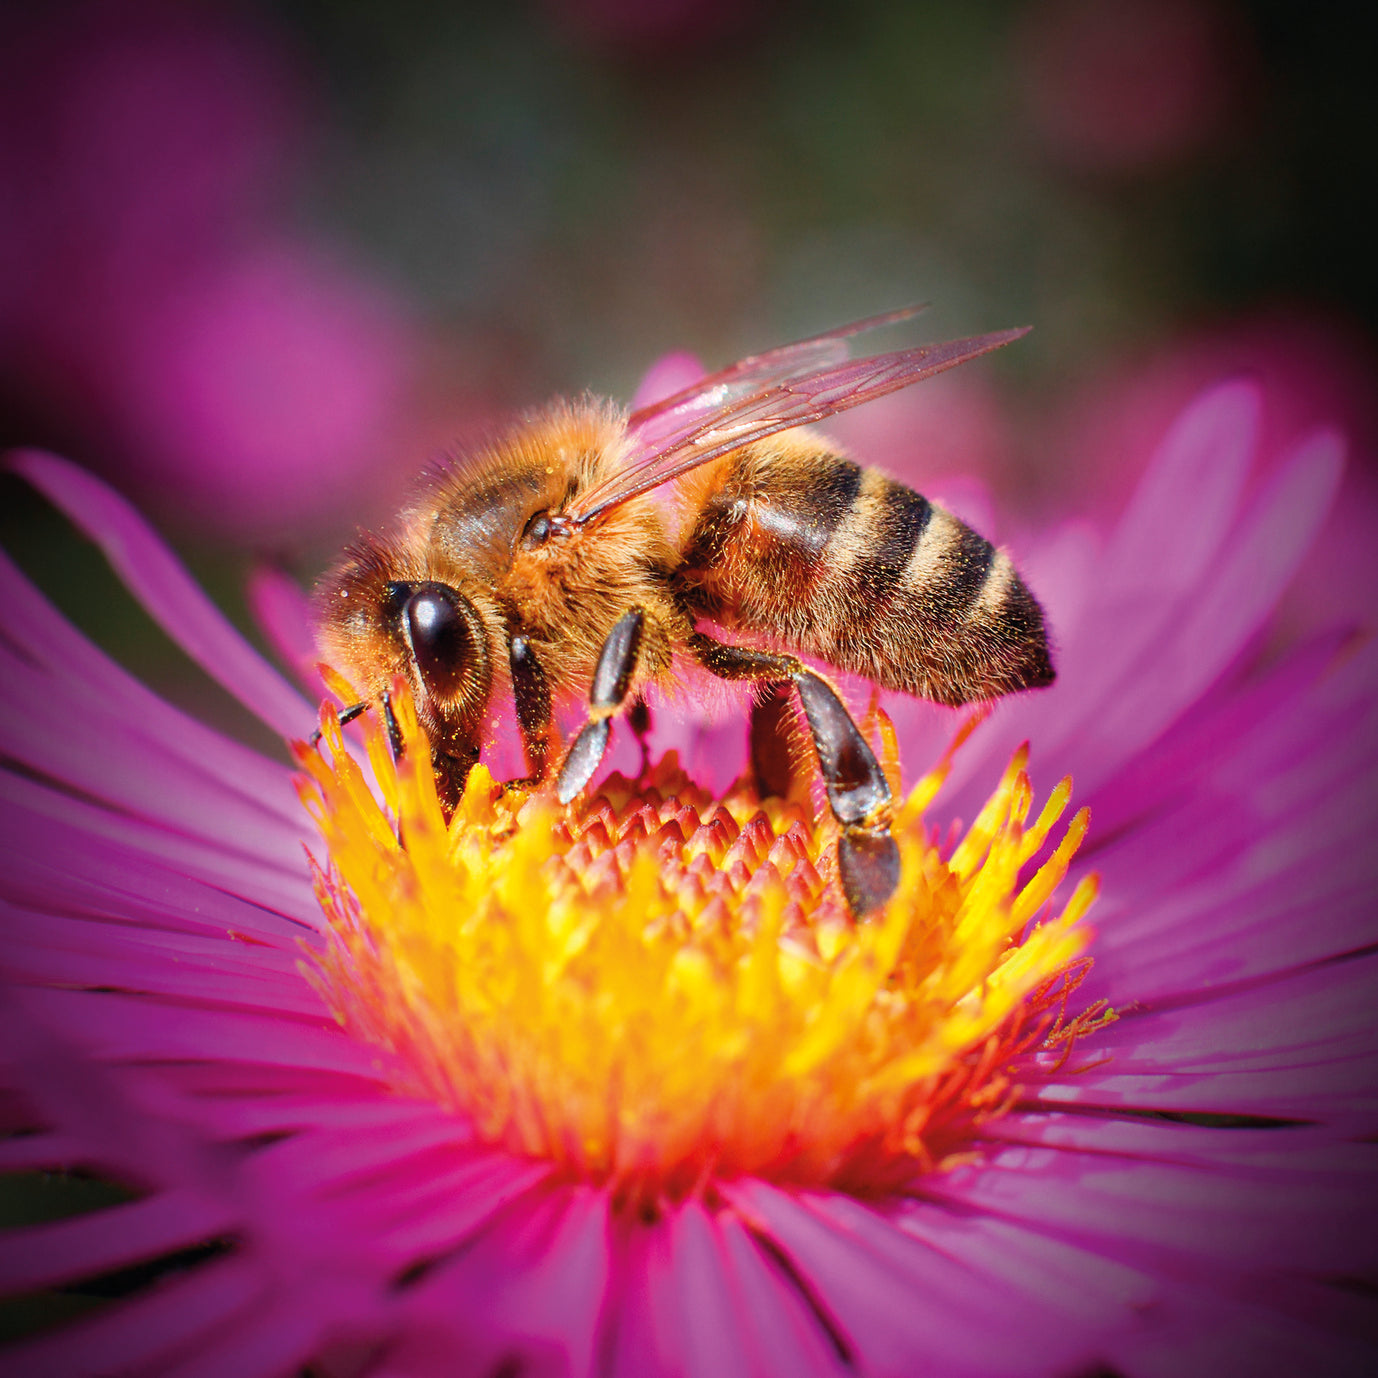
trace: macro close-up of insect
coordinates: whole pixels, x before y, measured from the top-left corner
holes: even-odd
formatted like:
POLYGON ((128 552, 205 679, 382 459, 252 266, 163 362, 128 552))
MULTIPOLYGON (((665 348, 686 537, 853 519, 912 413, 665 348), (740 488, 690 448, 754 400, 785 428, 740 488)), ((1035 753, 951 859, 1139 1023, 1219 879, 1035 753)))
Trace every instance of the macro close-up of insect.
MULTIPOLYGON (((320 649, 362 696, 342 717, 379 705, 400 749, 387 698, 398 676, 407 682, 429 740, 440 799, 452 811, 479 753, 493 693, 511 693, 533 786, 552 775, 561 803, 584 790, 603 758, 617 714, 645 726, 644 690, 694 673, 755 684, 759 693, 797 692, 837 826, 839 876, 851 911, 860 917, 883 905, 898 883, 899 853, 890 833, 891 790, 877 757, 835 689, 799 656, 947 706, 978 702, 1052 683, 1054 676, 1042 611, 1005 552, 915 491, 850 459, 806 426, 991 351, 1025 334, 1017 329, 849 360, 850 337, 914 314, 904 308, 745 359, 630 415, 593 398, 556 402, 527 417, 426 484, 390 535, 361 537, 322 582, 317 595, 320 649), (585 699, 586 719, 558 764, 553 707, 563 696, 585 699)), ((753 760, 763 761, 753 721, 753 760)))
POLYGON ((1362 207, 1378 116, 1370 11, 1237 0, 1021 0, 999 5, 583 0, 498 5, 73 0, 8 7, 0 67, 0 684, 0 1375, 145 1378, 1365 1378, 1378 1368, 1378 265, 1362 207))

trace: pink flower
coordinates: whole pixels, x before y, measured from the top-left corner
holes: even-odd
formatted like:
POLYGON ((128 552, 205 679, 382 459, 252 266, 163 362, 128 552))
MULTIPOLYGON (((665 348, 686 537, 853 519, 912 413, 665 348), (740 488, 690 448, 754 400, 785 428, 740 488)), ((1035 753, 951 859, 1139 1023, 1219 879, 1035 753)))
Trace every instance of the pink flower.
POLYGON ((61 438, 153 504, 203 529, 277 539, 353 503, 378 472, 378 454, 398 450, 406 416, 416 409, 424 339, 399 301, 324 245, 287 228, 280 202, 305 142, 303 101, 278 37, 265 27, 154 3, 74 6, 12 22, 0 61, 0 110, 14 136, 0 158, 0 366, 39 432, 61 438))
POLYGON ((1176 162, 1218 139, 1238 113, 1253 53, 1234 7, 1216 0, 1122 0, 1111 7, 1082 0, 1045 0, 1028 8, 1017 34, 1027 108, 1034 134, 1055 158, 1080 170, 1136 172, 1176 162))
MULTIPOLYGON (((301 852, 317 844, 283 767, 229 741, 160 701, 76 634, 8 563, 0 567, 0 657, 8 690, 3 732, 4 1031, 8 1170, 82 1169, 129 1186, 122 1204, 9 1233, 0 1274, 13 1294, 158 1274, 160 1279, 70 1324, 23 1340, 6 1354, 12 1372, 256 1374, 849 1373, 964 1375, 1360 1373, 1373 1363, 1362 1298, 1378 1263, 1373 1166, 1378 853, 1374 850, 1378 649, 1336 628, 1299 647, 1267 673, 1252 672, 1249 653, 1325 517, 1340 475, 1340 443, 1325 431, 1304 437, 1251 493, 1261 405, 1255 388, 1235 383, 1204 394, 1173 426, 1114 531, 1068 523, 1016 553, 1047 604, 1060 647, 1060 682, 1048 693, 1002 704, 962 751, 932 819, 970 818, 1017 741, 1030 738, 1039 780, 1070 771, 1094 821, 1070 879, 1101 873, 1088 992, 1113 1003, 1120 1019, 1078 1046, 1094 1059, 1041 1067, 1010 1112, 974 1126, 967 1160, 877 1196, 737 1175, 649 1214, 624 1210, 604 1186, 485 1142, 463 1115, 400 1087, 388 1053, 335 1024, 300 965, 326 929, 301 852)), ((278 732, 304 736, 313 708, 234 633, 135 513, 91 477, 32 452, 13 463, 101 544, 138 597, 200 664, 278 732)), ((893 701, 906 768, 926 767, 951 733, 952 719, 925 705, 893 701)))
POLYGON ((219 258, 145 298, 127 320, 123 348, 109 364, 110 411, 125 434, 139 437, 141 448, 125 468, 131 481, 148 491, 176 493, 182 517, 208 528, 281 537, 340 509, 342 500, 368 489, 394 434, 421 348, 394 302, 317 251, 265 238, 249 250, 219 258))
POLYGON ((1056 457, 1057 478, 1072 490, 1093 493, 1097 507, 1118 507, 1127 496, 1123 490, 1149 460, 1152 440, 1209 381, 1232 375, 1257 379, 1267 400, 1261 428, 1261 453, 1267 458, 1254 482, 1267 475, 1267 463, 1290 452, 1293 445, 1324 421, 1340 425, 1350 442, 1356 460, 1347 467, 1341 494, 1278 613, 1280 628, 1293 635, 1347 619, 1372 625, 1378 606, 1378 544, 1371 538, 1378 527, 1378 477, 1373 462, 1378 449, 1378 416, 1371 345, 1348 325, 1305 307, 1276 307, 1184 334, 1144 358, 1110 364, 1063 404, 1064 420, 1043 448, 1056 457), (1120 457, 1117 464, 1106 464, 1106 456, 1120 457))

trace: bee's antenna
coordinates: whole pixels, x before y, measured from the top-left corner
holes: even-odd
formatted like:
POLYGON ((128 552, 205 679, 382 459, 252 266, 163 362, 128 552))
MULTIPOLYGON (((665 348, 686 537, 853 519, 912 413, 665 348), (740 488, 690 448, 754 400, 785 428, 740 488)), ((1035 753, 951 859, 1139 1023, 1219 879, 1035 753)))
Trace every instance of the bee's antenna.
MULTIPOLYGON (((341 710, 339 714, 339 722, 342 727, 349 724, 363 714, 369 705, 366 700, 349 706, 341 710)), ((322 731, 318 729, 311 734, 309 745, 314 748, 319 745, 322 738, 322 731)))

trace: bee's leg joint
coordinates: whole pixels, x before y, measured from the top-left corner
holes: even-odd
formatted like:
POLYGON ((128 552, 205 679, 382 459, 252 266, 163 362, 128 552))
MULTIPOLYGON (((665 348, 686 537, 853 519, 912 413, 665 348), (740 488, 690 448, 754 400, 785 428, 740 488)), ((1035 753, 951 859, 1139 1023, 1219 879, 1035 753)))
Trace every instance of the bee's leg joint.
POLYGON ((869 743, 838 696, 824 680, 791 655, 731 646, 697 632, 689 638, 689 649, 706 669, 721 678, 757 680, 775 684, 794 683, 808 722, 831 810, 841 829, 838 852, 840 877, 850 908, 859 917, 880 908, 895 890, 899 879, 899 851, 889 831, 892 794, 883 771, 869 743))
POLYGON ((609 633, 601 650, 591 685, 589 720, 576 737, 560 769, 556 792, 562 803, 568 803, 585 787, 600 763, 610 738, 612 717, 626 700, 635 674, 643 638, 645 615, 641 608, 632 608, 622 615, 609 633))

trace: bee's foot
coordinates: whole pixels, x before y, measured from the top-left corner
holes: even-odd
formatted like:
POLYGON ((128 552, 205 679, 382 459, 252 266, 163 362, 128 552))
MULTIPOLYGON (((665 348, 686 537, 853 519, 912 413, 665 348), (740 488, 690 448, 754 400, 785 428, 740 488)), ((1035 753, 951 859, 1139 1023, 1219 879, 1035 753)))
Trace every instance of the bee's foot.
POLYGON ((839 874, 845 897, 854 916, 861 920, 883 907, 897 888, 900 877, 900 857, 898 847, 888 830, 856 828, 845 828, 839 838, 838 847, 839 874))

